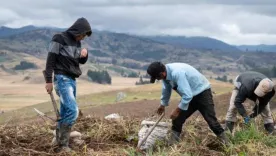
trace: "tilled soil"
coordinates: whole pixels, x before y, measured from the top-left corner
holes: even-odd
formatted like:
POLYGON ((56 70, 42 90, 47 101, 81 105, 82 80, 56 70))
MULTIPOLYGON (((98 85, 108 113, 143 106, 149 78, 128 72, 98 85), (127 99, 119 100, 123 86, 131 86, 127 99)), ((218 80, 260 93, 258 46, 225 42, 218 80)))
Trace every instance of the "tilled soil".
MULTIPOLYGON (((83 110, 85 115, 89 114, 100 118, 113 113, 117 113, 123 116, 128 116, 138 118, 146 118, 155 114, 155 112, 159 106, 160 104, 160 100, 142 100, 144 101, 130 102, 122 103, 106 105, 102 106, 91 107, 87 109, 83 110)), ((222 116, 226 113, 229 106, 229 100, 231 95, 232 94, 229 93, 221 95, 217 96, 214 96, 215 109, 216 109, 217 116, 222 116)), ((172 100, 168 107, 166 107, 166 117, 168 117, 172 111, 176 108, 180 101, 172 100)))
MULTIPOLYGON (((74 147, 77 155, 127 155, 123 149, 135 148, 137 144, 137 138, 129 142, 127 140, 128 136, 137 136, 142 119, 152 116, 155 112, 159 105, 160 100, 142 100, 144 101, 122 103, 93 107, 83 110, 84 115, 78 119, 73 129, 82 133, 85 145, 74 147), (104 120, 102 118, 111 113, 117 113, 124 117, 124 121, 120 122, 104 120)), ((45 122, 41 119, 36 118, 35 120, 24 122, 18 125, 13 123, 5 125, 0 125, 0 156, 5 155, 56 155, 54 152, 54 147, 50 144, 53 137, 51 130, 53 127, 53 123, 45 122)), ((200 116, 197 111, 186 123, 187 126, 193 126, 192 131, 187 129, 183 134, 183 139, 195 145, 188 148, 184 146, 179 148, 185 152, 196 153, 200 155, 223 155, 219 145, 214 137, 212 132, 208 129, 208 125, 200 116), (195 142, 195 138, 203 141, 200 143, 195 142)), ((229 93, 213 97, 214 100, 217 116, 224 117, 227 111, 231 94, 229 93)), ((178 106, 178 101, 174 100, 166 110, 166 117, 168 117, 171 111, 178 106)), ((273 110, 275 104, 273 102, 271 105, 273 110)))

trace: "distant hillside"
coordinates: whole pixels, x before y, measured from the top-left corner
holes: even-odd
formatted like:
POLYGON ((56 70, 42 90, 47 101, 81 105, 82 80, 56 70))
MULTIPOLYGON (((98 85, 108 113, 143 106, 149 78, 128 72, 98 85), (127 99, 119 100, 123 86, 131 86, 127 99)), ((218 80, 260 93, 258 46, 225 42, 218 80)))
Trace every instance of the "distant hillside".
POLYGON ((247 52, 276 52, 276 45, 268 45, 263 44, 259 45, 244 45, 236 46, 241 50, 247 52))
MULTIPOLYGON (((229 45, 221 41, 204 37, 199 37, 191 38, 194 42, 189 41, 193 46, 205 45, 211 47, 211 45, 216 45, 215 48, 196 48, 180 46, 173 42, 174 37, 171 38, 173 41, 164 43, 159 40, 157 41, 158 37, 150 37, 148 38, 120 33, 116 33, 104 31, 93 31, 93 37, 87 38, 83 41, 83 47, 87 47, 89 51, 89 62, 97 63, 114 64, 116 65, 134 69, 146 69, 149 63, 157 60, 165 63, 174 62, 185 62, 190 64, 201 70, 206 70, 214 72, 212 73, 224 74, 229 71, 237 72, 247 70, 258 67, 274 66, 276 55, 270 53, 266 55, 257 52, 248 54, 248 53, 235 50, 235 47, 229 45), (219 48, 225 47, 225 50, 219 50, 219 48), (203 44, 202 41, 208 41, 203 44)), ((38 29, 27 31, 0 38, 0 50, 7 50, 22 53, 26 53, 39 58, 45 59, 48 51, 47 48, 51 39, 54 34, 59 32, 65 29, 51 28, 42 28, 38 29)), ((181 42, 183 38, 179 37, 181 42)), ((187 38, 187 43, 189 38, 187 38)))
POLYGON ((12 28, 6 27, 4 26, 0 27, 0 37, 4 37, 12 35, 18 34, 29 31, 38 29, 39 28, 31 25, 27 26, 26 26, 19 28, 12 28))
POLYGON ((239 49, 234 46, 228 44, 219 40, 213 38, 207 37, 194 37, 176 36, 147 36, 147 38, 160 42, 171 44, 182 47, 186 48, 195 49, 208 50, 219 51, 232 52, 236 52, 240 51, 239 49))
POLYGON ((0 38, 3 38, 8 37, 13 35, 17 35, 22 33, 31 31, 41 29, 49 29, 55 31, 61 31, 65 30, 64 28, 48 27, 38 27, 31 25, 27 25, 29 26, 25 26, 20 28, 11 28, 3 26, 0 27, 0 38))
POLYGON ((0 38, 0 49, 5 50, 13 51, 17 52, 21 52, 29 54, 36 56, 45 56, 46 54, 47 48, 52 36, 52 35, 56 32, 49 29, 35 29, 37 30, 27 31, 22 33, 18 33, 13 35, 7 36, 3 38, 0 38))

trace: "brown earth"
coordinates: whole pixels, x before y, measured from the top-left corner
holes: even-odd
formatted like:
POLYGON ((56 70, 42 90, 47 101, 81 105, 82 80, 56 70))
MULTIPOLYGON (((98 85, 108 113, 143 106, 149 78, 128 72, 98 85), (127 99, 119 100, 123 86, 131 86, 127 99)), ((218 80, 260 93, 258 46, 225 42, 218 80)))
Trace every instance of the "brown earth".
MULTIPOLYGON (((117 113, 123 116, 126 116, 138 118, 146 118, 152 116, 155 112, 159 106, 160 102, 160 100, 142 100, 144 101, 130 102, 122 103, 99 106, 91 107, 83 111, 85 115, 89 114, 93 116, 102 118, 107 115, 114 113, 117 113)), ((213 99, 214 101, 216 114, 218 118, 219 117, 224 118, 227 112, 231 95, 231 93, 225 93, 227 94, 218 95, 214 95, 213 99)), ((168 117, 173 110, 177 107, 179 101, 175 100, 172 100, 170 104, 166 109, 166 117, 168 117)), ((276 103, 274 102, 270 102, 271 111, 272 110, 276 108, 276 103)), ((255 105, 250 101, 248 100, 244 102, 247 103, 251 103, 253 107, 255 105)), ((197 112, 195 112, 194 115, 197 115, 197 112)))
MULTIPOLYGON (((111 105, 107 105, 89 108, 82 111, 86 117, 80 117, 74 127, 74 130, 80 131, 83 135, 85 146, 74 147, 77 155, 128 155, 123 149, 132 150, 137 144, 137 138, 130 142, 126 141, 128 136, 136 136, 140 126, 141 119, 151 116, 159 105, 159 100, 143 100, 145 101, 121 103, 111 105), (117 122, 98 119, 112 113, 118 113, 123 116, 125 120, 117 122), (86 116, 91 114, 93 117, 86 116)), ((51 146, 52 132, 49 130, 53 125, 43 121, 41 118, 36 120, 32 120, 32 124, 25 122, 21 125, 13 124, 9 124, 0 126, 0 155, 55 155, 53 151, 54 147, 51 146)), ((195 113, 187 122, 187 126, 189 127, 182 136, 183 140, 188 142, 192 145, 182 144, 186 146, 177 147, 183 152, 192 153, 198 155, 225 155, 225 154, 209 129, 207 124, 201 117, 197 118, 200 113, 195 113), (195 138, 200 139, 201 143, 196 143, 195 138)), ((224 117, 228 108, 229 100, 231 93, 215 96, 214 100, 217 116, 224 117)), ((170 113, 177 105, 178 101, 174 100, 167 109, 166 111, 167 118, 170 113)))
MULTIPOLYGON (((133 155, 137 155, 137 153, 133 153, 138 141, 137 134, 139 130, 140 120, 133 118, 125 118, 125 120, 118 122, 98 119, 93 117, 85 117, 79 119, 73 129, 82 133, 82 138, 86 144, 78 146, 71 141, 70 140, 70 145, 75 151, 75 155, 100 155, 107 156, 114 155, 118 156, 133 155), (127 138, 131 136, 135 137, 130 142, 127 138), (134 154, 126 154, 130 151, 134 154)), ((70 155, 65 153, 56 154, 53 150, 57 147, 51 145, 51 141, 53 137, 52 133, 49 129, 51 125, 43 123, 32 123, 34 124, 20 125, 9 125, 0 127, 1 132, 0 135, 0 155, 6 156, 29 155, 33 156, 56 155, 70 155)), ((188 124, 190 125, 194 125, 193 131, 188 131, 183 134, 183 141, 186 140, 190 145, 184 144, 177 147, 183 152, 192 153, 196 155, 210 156, 211 155, 223 155, 223 151, 220 147, 219 143, 209 131, 208 128, 201 128, 207 126, 206 123, 201 120, 190 120, 188 124), (194 141, 195 137, 202 139, 202 143, 199 144, 194 141)), ((164 148, 167 145, 163 145, 164 148)))
MULTIPOLYGON (((85 115, 89 114, 96 117, 100 117, 100 118, 113 113, 117 113, 123 116, 128 116, 138 118, 145 118, 149 117, 153 115, 157 109, 160 103, 160 100, 142 100, 144 101, 131 102, 121 103, 109 105, 99 106, 93 107, 86 109, 83 111, 85 115)), ((226 114, 229 104, 229 100, 231 95, 232 94, 229 93, 221 95, 217 96, 214 96, 215 109, 216 109, 217 116, 222 116, 226 114)), ((178 104, 178 100, 172 100, 170 104, 166 109, 166 116, 168 117, 172 111, 176 108, 178 104)))

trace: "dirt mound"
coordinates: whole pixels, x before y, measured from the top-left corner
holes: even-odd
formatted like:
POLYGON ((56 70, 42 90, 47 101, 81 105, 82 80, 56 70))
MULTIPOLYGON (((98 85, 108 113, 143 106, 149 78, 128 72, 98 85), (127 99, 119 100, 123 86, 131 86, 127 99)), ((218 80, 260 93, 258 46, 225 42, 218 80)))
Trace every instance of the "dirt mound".
MULTIPOLYGON (((157 142, 156 148, 146 154, 155 156, 164 155, 172 156, 175 155, 197 155, 208 156, 239 155, 245 153, 249 155, 264 155, 274 153, 273 150, 276 146, 276 139, 272 136, 267 136, 259 126, 263 126, 258 122, 258 129, 254 124, 248 128, 241 123, 238 124, 236 133, 234 137, 230 137, 232 142, 231 146, 227 148, 220 143, 201 116, 193 116, 184 125, 180 143, 173 146, 169 146, 164 142, 157 142)), ((123 117, 123 120, 117 121, 112 121, 86 116, 78 120, 73 129, 82 133, 82 138, 85 142, 85 144, 78 146, 70 141, 70 145, 74 151, 73 155, 99 155, 103 156, 118 155, 137 155, 135 148, 137 144, 137 134, 140 128, 140 120, 133 118, 123 117)), ((42 120, 36 122, 25 124, 27 125, 4 125, 0 127, 0 156, 6 156, 29 155, 33 156, 56 155, 54 152, 55 147, 52 147, 51 142, 53 137, 52 130, 53 125, 48 124, 42 120)), ((57 155, 67 155, 64 152, 57 155)))
MULTIPOLYGON (((159 100, 144 100, 144 101, 124 103, 94 107, 88 109, 84 109, 84 117, 80 117, 73 128, 73 129, 82 133, 82 138, 85 142, 85 145, 77 146, 70 142, 70 144, 75 151, 75 155, 136 155, 135 148, 137 144, 137 134, 140 128, 140 123, 143 119, 151 116, 159 105, 159 100), (119 122, 106 120, 102 117, 112 113, 118 113, 122 116, 124 116, 122 121, 119 122)), ((157 148, 150 155, 196 155, 211 156, 215 155, 218 156, 223 155, 238 154, 245 151, 240 149, 245 147, 248 154, 254 155, 255 145, 262 145, 259 151, 272 149, 267 146, 271 144, 273 148, 276 147, 276 139, 271 143, 271 137, 266 140, 247 141, 250 139, 245 138, 243 134, 236 136, 236 140, 244 139, 244 142, 237 142, 229 149, 225 149, 219 142, 199 113, 195 113, 183 126, 184 130, 182 135, 181 143, 172 147, 168 147, 163 143, 159 143, 157 148)), ((37 119, 20 124, 9 124, 0 126, 0 155, 6 156, 29 155, 56 155, 52 146, 51 143, 53 137, 52 130, 53 125, 41 119, 37 119)), ((231 93, 226 94, 214 97, 217 115, 224 117, 228 108, 231 93)), ((170 106, 166 110, 167 117, 174 108, 178 106, 178 101, 176 100, 171 102, 170 106)), ((253 134, 252 138, 259 134, 260 130, 255 131, 251 131, 244 133, 247 134, 253 134)), ((265 138, 261 134, 259 138, 265 138)), ((263 126, 260 123, 258 125, 263 126)))
MULTIPOLYGON (((125 117, 122 121, 118 122, 100 119, 88 116, 80 119, 72 129, 82 133, 82 138, 85 142, 85 144, 81 146, 76 146, 70 141, 70 145, 74 150, 76 155, 128 155, 133 151, 137 144, 137 134, 139 130, 141 121, 131 118, 125 117), (133 139, 129 141, 128 139, 131 135, 133 139)), ((0 127, 1 132, 0 137, 0 156, 34 155, 57 155, 53 152, 55 147, 52 147, 51 143, 53 136, 51 128, 54 126, 49 124, 39 122, 35 122, 31 124, 16 126, 10 126, 8 125, 0 127)), ((201 144, 194 146, 179 147, 184 152, 191 152, 203 155, 220 155, 221 151, 215 151, 207 146, 211 141, 206 141, 201 144)), ((194 143, 194 136, 201 139, 206 137, 215 138, 211 135, 207 135, 209 130, 207 128, 202 130, 202 126, 207 126, 206 123, 200 121, 197 127, 192 131, 187 131, 183 136, 183 140, 187 140, 189 142, 194 143)), ((59 155, 65 155, 63 152, 59 155)))
MULTIPOLYGON (((133 146, 137 143, 133 142, 127 142, 127 137, 136 133, 139 123, 137 120, 129 120, 127 119, 121 122, 117 122, 105 120, 102 120, 90 117, 79 119, 79 120, 72 130, 77 130, 83 134, 82 138, 85 142, 85 146, 74 146, 72 142, 70 142, 77 155, 82 155, 85 153, 89 154, 89 152, 98 153, 105 153, 108 155, 112 154, 112 149, 121 148, 126 148, 129 146, 133 146)), ((19 155, 55 155, 54 150, 57 147, 52 147, 51 143, 53 136, 52 127, 55 126, 45 123, 40 123, 44 121, 29 123, 25 125, 15 126, 5 126, 0 127, 1 132, 0 137, 0 156, 10 155, 14 156, 19 155)))

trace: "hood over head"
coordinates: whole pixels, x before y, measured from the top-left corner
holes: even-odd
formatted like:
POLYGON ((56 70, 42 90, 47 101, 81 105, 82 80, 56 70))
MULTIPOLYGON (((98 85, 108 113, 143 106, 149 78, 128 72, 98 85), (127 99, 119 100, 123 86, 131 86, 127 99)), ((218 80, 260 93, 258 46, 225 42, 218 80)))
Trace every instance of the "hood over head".
POLYGON ((80 35, 84 35, 84 34, 88 36, 91 36, 92 32, 89 22, 84 18, 82 18, 84 17, 77 19, 73 25, 65 31, 71 34, 76 37, 76 36, 80 35))

